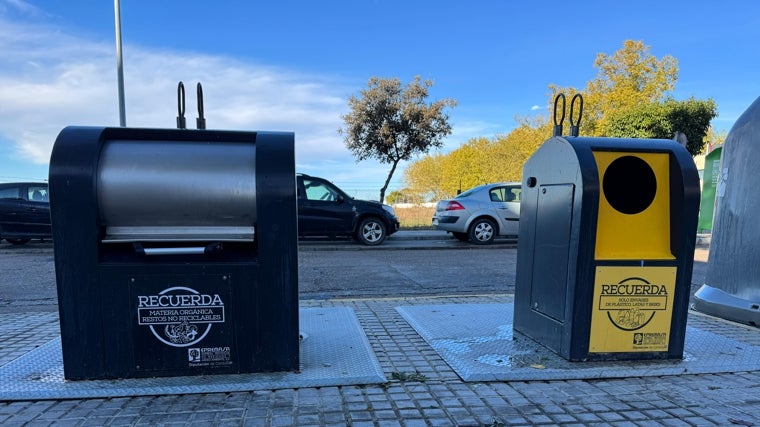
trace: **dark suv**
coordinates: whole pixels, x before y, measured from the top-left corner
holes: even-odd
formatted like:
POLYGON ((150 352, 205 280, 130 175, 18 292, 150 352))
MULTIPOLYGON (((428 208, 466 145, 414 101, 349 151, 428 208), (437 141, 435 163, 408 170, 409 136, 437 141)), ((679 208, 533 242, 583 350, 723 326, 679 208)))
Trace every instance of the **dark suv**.
MULTIPOLYGON (((399 230, 399 222, 391 207, 378 202, 353 199, 327 180, 298 173, 297 178, 298 204, 298 225, 300 237, 327 237, 332 238, 340 236, 354 237, 364 245, 377 245, 383 242, 386 237, 399 230)), ((15 245, 23 245, 33 238, 46 239, 52 238, 48 192, 48 185, 44 183, 0 183, 0 237, 15 245)))
POLYGON ((354 237, 364 245, 378 245, 383 242, 386 237, 399 230, 399 222, 391 207, 375 201, 368 201, 353 199, 332 183, 324 179, 303 174, 297 174, 298 207, 298 232, 300 237, 328 237, 347 236, 354 237))
POLYGON ((28 242, 33 238, 46 239, 52 238, 48 191, 48 183, 1 183, 0 188, 0 239, 4 239, 15 245, 22 245, 28 242))

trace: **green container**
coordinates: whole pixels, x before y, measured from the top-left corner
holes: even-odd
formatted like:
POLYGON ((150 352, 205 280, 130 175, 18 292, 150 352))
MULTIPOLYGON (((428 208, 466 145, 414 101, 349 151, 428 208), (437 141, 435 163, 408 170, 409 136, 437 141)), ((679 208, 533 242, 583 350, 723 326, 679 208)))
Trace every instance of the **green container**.
POLYGON ((698 232, 709 233, 712 229, 717 185, 720 174, 720 166, 722 147, 718 147, 706 155, 703 175, 703 179, 698 226, 698 232))

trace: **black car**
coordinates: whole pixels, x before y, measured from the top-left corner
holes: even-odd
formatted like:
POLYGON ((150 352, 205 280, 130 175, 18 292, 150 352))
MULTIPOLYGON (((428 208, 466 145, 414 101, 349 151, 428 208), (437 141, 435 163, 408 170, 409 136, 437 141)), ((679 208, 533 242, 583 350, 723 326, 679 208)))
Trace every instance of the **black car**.
POLYGON ((48 190, 48 185, 44 183, 1 183, 0 188, 0 239, 4 239, 15 245, 22 245, 34 238, 45 239, 52 239, 48 190))
MULTIPOLYGON (((399 222, 391 207, 378 202, 353 199, 327 180, 298 173, 297 177, 299 237, 354 237, 359 241, 367 245, 377 245, 383 242, 386 237, 399 230, 399 222)), ((47 183, 0 183, 0 238, 16 245, 22 245, 34 238, 47 239, 52 238, 49 204, 48 187, 47 183)))
POLYGON ((299 237, 326 237, 333 238, 339 236, 355 237, 359 241, 366 245, 378 245, 383 242, 386 237, 399 230, 399 222, 393 211, 392 207, 373 201, 360 200, 352 198, 332 183, 324 179, 303 174, 297 174, 298 209, 298 231, 299 237))

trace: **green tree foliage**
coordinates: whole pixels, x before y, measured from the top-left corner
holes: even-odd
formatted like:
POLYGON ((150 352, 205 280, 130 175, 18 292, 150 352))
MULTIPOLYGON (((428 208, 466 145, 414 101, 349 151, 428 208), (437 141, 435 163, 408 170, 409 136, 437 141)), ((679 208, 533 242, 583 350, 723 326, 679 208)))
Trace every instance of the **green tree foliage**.
POLYGON ((399 162, 409 160, 413 155, 427 153, 432 147, 441 147, 443 138, 451 133, 449 117, 443 109, 457 105, 454 99, 443 99, 428 104, 429 89, 434 84, 429 80, 422 81, 418 76, 404 87, 398 78, 389 79, 374 77, 370 78, 366 89, 361 92, 360 96, 351 96, 348 101, 351 112, 343 116, 345 127, 339 130, 347 147, 359 161, 373 158, 383 163, 390 164, 391 168, 384 184, 380 191, 380 201, 384 200, 386 190, 399 162))
POLYGON ((703 151, 706 144, 705 138, 710 126, 710 121, 717 116, 717 107, 713 99, 703 100, 698 100, 691 98, 685 101, 678 101, 670 99, 662 103, 646 103, 610 114, 608 129, 609 136, 616 137, 653 138, 672 139, 676 132, 682 132, 687 138, 686 148, 693 155, 697 155, 703 151))

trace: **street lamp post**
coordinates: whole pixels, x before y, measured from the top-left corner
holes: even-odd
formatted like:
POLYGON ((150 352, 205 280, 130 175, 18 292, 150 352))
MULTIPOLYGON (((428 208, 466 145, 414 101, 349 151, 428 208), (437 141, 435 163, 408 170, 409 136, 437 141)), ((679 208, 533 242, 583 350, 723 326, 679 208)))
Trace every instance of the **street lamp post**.
POLYGON ((121 30, 120 15, 120 0, 114 0, 115 22, 116 44, 117 64, 118 86, 119 107, 120 123, 120 127, 126 127, 125 98, 124 95, 124 80, 122 54, 121 30))

